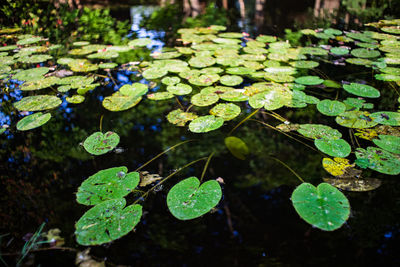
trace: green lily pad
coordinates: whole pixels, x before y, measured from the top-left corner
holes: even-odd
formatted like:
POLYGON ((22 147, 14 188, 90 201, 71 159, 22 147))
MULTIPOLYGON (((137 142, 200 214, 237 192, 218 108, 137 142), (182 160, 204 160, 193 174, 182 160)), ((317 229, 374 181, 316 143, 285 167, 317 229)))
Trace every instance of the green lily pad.
POLYGON ((292 194, 291 199, 294 207, 296 211, 300 216, 303 219, 308 223, 319 229, 327 231, 332 231, 341 227, 347 220, 350 214, 350 207, 348 199, 335 187, 327 183, 320 183, 317 188, 308 183, 303 183, 296 188, 292 194))
POLYGON ((220 78, 220 83, 227 86, 235 86, 241 84, 243 82, 243 78, 237 75, 225 75, 220 78))
POLYGON ((234 68, 230 68, 226 69, 226 73, 234 75, 243 75, 250 74, 256 71, 254 70, 249 68, 243 67, 232 67, 234 68))
POLYGON ((246 144, 243 140, 237 137, 233 136, 227 136, 224 141, 226 146, 228 149, 232 154, 232 155, 241 160, 245 160, 249 152, 248 146, 246 144))
POLYGON ((119 92, 123 95, 128 96, 132 96, 139 97, 146 94, 148 91, 148 85, 140 83, 135 83, 131 85, 123 85, 119 90, 119 92))
POLYGON ((13 104, 16 109, 20 111, 39 111, 51 109, 58 107, 62 102, 62 100, 56 96, 48 95, 38 95, 34 96, 28 96, 23 98, 19 101, 13 104))
POLYGON ((343 139, 334 139, 336 140, 327 139, 321 138, 323 139, 316 139, 315 138, 314 143, 317 148, 324 153, 333 157, 339 157, 344 158, 348 156, 350 154, 351 150, 351 146, 343 139))
POLYGON ((300 77, 295 79, 295 82, 300 84, 307 85, 318 85, 323 83, 325 81, 317 76, 302 76, 300 77))
POLYGON ((163 52, 161 53, 157 52, 152 54, 151 56, 155 59, 165 60, 166 59, 171 59, 176 58, 181 56, 181 53, 180 53, 176 51, 171 51, 173 52, 163 52))
POLYGON ((213 93, 203 94, 205 93, 200 93, 193 95, 191 99, 191 102, 193 105, 202 107, 211 105, 217 102, 218 102, 219 98, 217 94, 213 93))
POLYGON ((304 48, 300 48, 299 53, 303 54, 316 55, 325 56, 323 55, 328 55, 328 51, 324 49, 317 47, 302 47, 304 48))
POLYGON ((298 61, 290 62, 290 65, 296 68, 309 69, 315 68, 315 67, 319 66, 319 63, 315 61, 306 61, 302 60, 304 61, 298 61))
POLYGON ((147 98, 151 100, 155 100, 157 101, 161 100, 165 100, 173 98, 175 96, 172 93, 168 92, 154 92, 156 93, 148 94, 147 93, 147 98))
POLYGON ((345 61, 348 63, 356 65, 360 65, 367 66, 367 67, 372 65, 373 62, 370 60, 362 58, 347 58, 345 61))
POLYGON ((138 38, 140 39, 136 39, 129 41, 128 46, 140 47, 144 47, 150 44, 151 44, 152 40, 149 38, 138 38))
POLYGON ((379 147, 389 152, 397 154, 400 154, 400 138, 399 136, 385 135, 379 135, 379 139, 373 139, 372 141, 379 147))
POLYGON ((18 48, 18 46, 14 45, 5 45, 7 46, 2 46, 0 47, 0 51, 9 51, 14 50, 18 48))
POLYGON ((77 202, 84 205, 96 205, 107 200, 123 198, 134 190, 138 185, 140 180, 140 176, 138 172, 132 172, 128 173, 128 169, 124 166, 120 166, 102 170, 94 174, 84 181, 78 189, 78 191, 76 194, 77 202))
POLYGON ((39 63, 44 62, 50 59, 52 59, 52 56, 43 54, 37 54, 39 55, 34 55, 22 57, 19 58, 18 61, 24 63, 39 63))
POLYGON ((330 52, 333 54, 338 55, 340 56, 349 54, 350 49, 343 47, 334 47, 330 49, 330 52))
POLYGON ((400 113, 398 112, 384 111, 380 111, 378 112, 373 113, 369 116, 374 120, 374 122, 385 125, 396 126, 400 126, 400 113))
POLYGON ((379 123, 370 115, 373 115, 368 112, 364 111, 348 111, 343 113, 336 117, 336 121, 339 125, 350 128, 370 128, 375 126, 379 123))
POLYGON ((173 216, 180 220, 190 220, 201 216, 207 213, 218 204, 222 196, 222 191, 218 182, 214 180, 207 181, 200 186, 200 181, 195 177, 189 177, 172 187, 167 196, 167 204, 169 209, 173 216))
POLYGON ((329 29, 325 29, 324 32, 325 33, 331 35, 341 35, 342 33, 342 31, 340 30, 335 29, 331 28, 327 28, 329 29))
POLYGON ((249 98, 248 96, 243 94, 243 90, 237 90, 233 89, 235 90, 229 90, 219 95, 220 99, 231 102, 240 102, 249 100, 249 98))
POLYGON ((73 95, 69 97, 66 97, 66 101, 69 103, 76 104, 82 103, 85 99, 86 98, 82 95, 78 95, 80 94, 77 95, 73 95))
POLYGON ((109 131, 105 133, 99 132, 95 132, 85 139, 83 146, 88 153, 95 155, 101 155, 106 153, 114 149, 118 144, 120 140, 120 139, 119 135, 113 132, 109 131))
POLYGON ((108 59, 117 58, 119 55, 119 53, 115 51, 101 51, 96 53, 88 55, 87 58, 92 59, 108 59))
POLYGON ((125 208, 126 203, 125 199, 114 199, 103 202, 95 206, 86 212, 78 221, 75 226, 76 230, 75 231, 76 239, 79 244, 87 246, 104 244, 117 239, 127 234, 132 231, 134 227, 138 224, 142 215, 142 206, 137 204, 135 205, 131 205, 125 208))
POLYGON ((350 83, 352 84, 343 84, 343 88, 348 92, 355 95, 363 97, 374 98, 379 98, 380 96, 380 92, 375 88, 371 86, 364 84, 354 83, 350 83))
POLYGON ((73 42, 72 45, 75 46, 85 46, 91 44, 87 41, 75 41, 77 42, 73 42))
POLYGON ((197 118, 198 117, 196 114, 188 112, 184 112, 184 111, 180 109, 176 109, 168 113, 167 118, 168 121, 174 125, 183 127, 189 121, 191 121, 197 118))
POLYGON ((194 76, 189 79, 189 83, 199 86, 209 86, 216 82, 220 79, 220 76, 217 74, 205 74, 198 76, 194 76))
POLYGON ((212 57, 209 57, 206 56, 202 57, 192 57, 188 62, 190 66, 197 68, 203 68, 211 66, 215 64, 216 63, 216 59, 212 57))
POLYGON ((329 116, 336 116, 342 113, 346 110, 346 105, 339 101, 333 100, 334 101, 326 99, 321 101, 317 104, 317 109, 323 114, 329 116))
POLYGON ((358 48, 351 50, 351 54, 356 57, 359 58, 373 58, 378 57, 380 56, 380 52, 376 50, 372 50, 364 48, 358 48))
POLYGON ((45 67, 38 67, 40 68, 35 68, 24 70, 22 70, 16 73, 13 77, 13 79, 29 82, 27 81, 36 81, 44 78, 44 76, 43 75, 49 72, 49 68, 45 67))
POLYGON ((161 84, 162 83, 169 86, 170 85, 174 85, 178 84, 181 80, 179 77, 173 76, 171 77, 165 77, 161 80, 161 84))
POLYGON ((94 71, 98 69, 98 65, 97 64, 93 64, 89 61, 85 59, 78 59, 71 61, 68 63, 67 63, 71 70, 75 72, 89 72, 94 71))
POLYGON ((249 103, 251 107, 255 108, 255 109, 264 107, 265 109, 270 110, 274 110, 284 106, 290 103, 292 99, 292 92, 286 88, 284 87, 269 87, 268 89, 260 93, 254 95, 249 98, 249 103))
POLYGON ((167 91, 175 95, 186 95, 191 93, 192 92, 192 88, 190 85, 181 83, 179 83, 175 85, 170 85, 167 87, 167 91))
POLYGON ((266 35, 259 35, 258 37, 257 35, 256 41, 262 42, 265 43, 272 43, 276 41, 278 39, 274 36, 266 35))
POLYGON ((387 27, 382 27, 381 30, 385 32, 387 32, 393 34, 400 34, 400 27, 398 26, 385 26, 387 27))
POLYGON ((389 152, 379 148, 373 147, 367 147, 367 149, 359 148, 355 152, 357 159, 368 160, 368 167, 373 170, 377 171, 381 173, 392 175, 396 175, 400 174, 400 159, 393 154, 389 152))
POLYGON ((152 67, 145 70, 142 75, 145 79, 150 80, 156 79, 160 78, 164 76, 168 73, 168 70, 165 68, 156 67, 152 67))
POLYGON ((239 106, 232 103, 221 103, 223 104, 218 104, 211 109, 210 112, 211 115, 216 115, 214 116, 220 117, 224 119, 224 121, 228 121, 233 119, 237 117, 241 112, 241 110, 239 106))
POLYGON ((118 66, 118 64, 114 63, 102 63, 98 65, 100 67, 98 68, 105 69, 112 69, 118 66))
POLYGON ((299 129, 297 131, 301 134, 307 137, 315 139, 319 139, 323 138, 327 140, 334 140, 338 139, 342 137, 342 134, 337 130, 330 127, 326 125, 318 124, 301 124, 299 129))
POLYGON ((59 78, 54 76, 52 76, 38 80, 26 82, 20 86, 20 89, 23 91, 30 91, 43 89, 51 86, 56 84, 58 82, 59 78))
POLYGON ((219 128, 223 125, 224 121, 223 119, 219 117, 215 117, 214 115, 207 115, 205 116, 201 116, 197 118, 190 122, 189 126, 189 130, 192 132, 197 133, 203 133, 215 130, 219 128))
POLYGON ((42 38, 40 37, 30 37, 28 38, 22 39, 17 42, 17 45, 26 45, 36 43, 42 40, 42 38))
POLYGON ((222 33, 218 34, 219 37, 224 38, 241 38, 244 36, 240 33, 232 32, 224 32, 226 33, 222 33))
POLYGON ((400 81, 400 75, 386 74, 377 74, 373 77, 376 77, 374 78, 378 80, 389 81, 393 81, 397 82, 400 81))
POLYGON ((134 95, 124 95, 117 91, 117 92, 110 96, 104 98, 102 102, 103 107, 107 109, 107 110, 114 111, 114 112, 126 110, 131 108, 138 104, 141 101, 142 97, 134 95))
POLYGON ((21 131, 25 131, 40 127, 41 126, 45 124, 49 121, 51 117, 51 113, 46 113, 38 112, 33 114, 32 114, 25 117, 18 121, 17 126, 17 130, 21 131))

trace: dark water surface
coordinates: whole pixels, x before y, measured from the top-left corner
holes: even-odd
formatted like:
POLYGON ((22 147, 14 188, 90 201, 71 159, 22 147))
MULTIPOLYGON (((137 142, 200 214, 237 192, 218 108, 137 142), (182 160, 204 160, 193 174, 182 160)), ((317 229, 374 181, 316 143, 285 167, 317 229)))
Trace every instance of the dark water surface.
MULTIPOLYGON (((144 214, 135 231, 109 244, 92 248, 90 252, 99 259, 106 259, 108 265, 149 266, 339 266, 400 266, 399 249, 400 187, 398 177, 389 177, 370 171, 373 177, 383 178, 382 186, 375 191, 364 193, 345 193, 351 203, 352 213, 347 223, 341 228, 333 232, 326 232, 313 228, 299 217, 291 204, 290 195, 299 181, 291 172, 270 157, 275 157, 286 163, 307 181, 317 185, 326 174, 321 165, 322 155, 276 132, 249 121, 234 133, 248 144, 251 154, 247 161, 236 160, 225 147, 224 138, 239 120, 225 124, 221 130, 203 134, 192 134, 185 128, 179 128, 166 122, 165 115, 175 108, 168 102, 158 102, 145 99, 137 106, 124 112, 110 112, 101 107, 101 99, 116 90, 110 81, 108 86, 100 87, 88 94, 84 104, 77 105, 64 103, 53 115, 52 119, 45 126, 26 132, 11 131, 0 137, 0 200, 0 226, 2 234, 9 233, 8 237, 3 239, 2 250, 19 252, 24 242, 21 237, 37 230, 42 222, 46 222, 45 230, 58 227, 66 242, 65 246, 84 250, 75 242, 74 224, 88 208, 75 202, 75 193, 83 180, 101 169, 125 165, 132 171, 165 149, 184 140, 196 140, 181 146, 147 166, 143 170, 166 176, 187 163, 215 152, 206 175, 206 179, 224 178, 223 200, 213 212, 192 221, 179 221, 170 214, 166 205, 166 195, 170 187, 182 179, 191 176, 200 176, 204 166, 204 161, 193 165, 167 182, 162 190, 149 196, 143 204, 144 214), (88 135, 99 130, 100 115, 104 115, 102 130, 117 132, 121 138, 118 150, 104 155, 94 157, 85 152, 80 144, 88 135)), ((61 251, 35 252, 34 266, 73 266, 75 258, 75 252, 61 251)), ((314 105, 294 112, 290 109, 284 109, 278 113, 291 120, 300 123, 308 123, 322 120, 323 116, 317 113, 314 105)), ((22 96, 17 89, 11 99, 3 95, 1 102, 3 111, 0 115, 1 123, 14 124, 20 117, 10 105, 22 96)), ((139 80, 134 72, 121 71, 113 74, 119 86, 139 80)), ((332 65, 322 65, 320 70, 339 80, 348 78, 347 74, 332 65)), ((138 27, 136 22, 133 27, 140 37, 163 38, 163 32, 146 31, 138 27)), ((382 106, 393 101, 393 95, 383 92, 382 106)), ((275 120, 260 113, 255 117, 276 125, 275 120)), ((352 66, 351 73, 366 71, 362 67, 352 66)), ((4 259, 12 265, 12 257, 5 255, 4 259)), ((149 56, 148 51, 141 54, 139 60, 149 56)), ((160 41, 153 49, 159 49, 164 44, 160 41)))

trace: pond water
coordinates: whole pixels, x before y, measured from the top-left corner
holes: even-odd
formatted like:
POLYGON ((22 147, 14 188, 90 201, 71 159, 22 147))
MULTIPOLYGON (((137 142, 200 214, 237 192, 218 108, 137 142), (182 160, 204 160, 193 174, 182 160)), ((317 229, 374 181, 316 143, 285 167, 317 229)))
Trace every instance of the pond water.
MULTIPOLYGON (((21 91, 18 80, 11 78, 1 96, 0 123, 11 126, 0 136, 1 217, 2 251, 19 251, 27 239, 45 222, 44 232, 58 227, 69 251, 60 249, 37 251, 25 261, 35 266, 72 266, 75 261, 76 251, 86 249, 75 241, 75 224, 89 208, 76 202, 76 194, 83 181, 100 170, 124 165, 132 172, 163 151, 184 141, 191 140, 166 153, 140 170, 166 177, 189 163, 213 154, 205 173, 205 181, 222 178, 222 199, 212 211, 194 220, 177 220, 169 211, 166 200, 170 188, 186 177, 202 175, 206 162, 202 160, 184 169, 146 196, 145 201, 139 201, 143 206, 143 214, 135 230, 119 239, 100 246, 93 246, 90 253, 97 260, 106 260, 106 265, 149 266, 309 266, 342 264, 356 266, 399 266, 398 247, 400 233, 399 222, 400 185, 396 176, 383 174, 369 169, 361 169, 364 177, 380 178, 382 185, 376 189, 366 192, 343 191, 351 205, 350 217, 339 230, 323 231, 303 221, 292 205, 291 196, 295 188, 301 183, 291 169, 307 182, 317 185, 329 175, 322 166, 322 159, 327 156, 315 148, 313 138, 305 138, 295 131, 289 132, 268 128, 265 124, 276 126, 287 120, 294 124, 322 123, 340 131, 353 148, 371 146, 371 141, 359 138, 356 144, 350 141, 356 130, 336 124, 335 119, 320 113, 314 104, 307 103, 302 109, 286 106, 272 112, 262 109, 234 130, 233 135, 242 139, 248 147, 249 153, 244 161, 234 157, 226 147, 224 140, 236 126, 256 109, 247 102, 241 102, 241 115, 233 120, 226 120, 218 130, 205 133, 196 133, 187 127, 178 127, 168 122, 166 115, 180 106, 187 108, 191 105, 189 97, 177 96, 169 100, 155 101, 145 97, 133 108, 118 112, 113 112, 104 108, 102 101, 125 85, 141 82, 150 88, 149 94, 165 91, 165 85, 160 84, 160 79, 145 79, 143 71, 148 66, 131 65, 106 71, 99 70, 96 77, 102 84, 86 94, 82 104, 67 103, 65 93, 46 87, 41 93, 57 95, 63 100, 62 104, 51 111, 52 118, 43 126, 27 131, 19 131, 14 127, 18 121, 32 112, 16 110, 12 104, 29 95, 36 95, 36 91, 21 91), (85 138, 97 131, 118 133, 120 140, 119 144, 108 153, 96 156, 89 154, 83 146, 85 138)), ((384 110, 396 112, 398 105, 397 84, 373 79, 380 70, 346 62, 340 57, 310 54, 308 59, 320 62, 317 69, 297 69, 296 76, 314 75, 348 85, 352 81, 367 83, 379 89, 381 98, 365 98, 368 103, 374 104, 373 111, 384 110)), ((124 52, 114 61, 120 64, 153 60, 150 53, 160 53, 165 45, 165 32, 144 29, 140 26, 141 16, 139 11, 151 13, 153 8, 131 7, 130 14, 133 22, 129 38, 149 38, 153 41, 146 47, 135 48, 133 52, 124 52)), ((343 100, 352 94, 318 83, 307 87, 305 92, 311 97, 343 100)), ((56 61, 21 64, 20 68, 32 68, 41 65, 55 66, 56 61)), ((254 84, 254 77, 244 75, 244 80, 237 89, 254 84)), ((190 111, 205 115, 210 107, 193 106, 190 111)), ((2 257, 9 265, 13 265, 14 256, 5 253, 2 257)), ((127 197, 129 204, 137 200, 140 194, 127 197)), ((50 54, 59 59, 65 50, 50 54)), ((58 63, 57 71, 67 65, 58 63)), ((353 152, 349 157, 353 162, 356 158, 353 152)), ((193 85, 195 91, 205 87, 193 85)), ((238 45, 245 45, 247 40, 243 39, 238 45)), ((69 45, 68 50, 75 48, 69 45)))

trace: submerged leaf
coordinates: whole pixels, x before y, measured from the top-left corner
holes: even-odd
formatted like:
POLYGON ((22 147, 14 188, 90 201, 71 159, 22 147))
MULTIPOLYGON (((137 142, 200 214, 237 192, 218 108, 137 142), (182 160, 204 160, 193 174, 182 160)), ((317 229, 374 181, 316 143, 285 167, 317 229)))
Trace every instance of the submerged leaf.
POLYGON ((249 152, 248 146, 246 144, 243 140, 237 137, 233 136, 227 136, 224 141, 226 146, 228 149, 232 154, 232 155, 241 160, 245 160, 249 152))

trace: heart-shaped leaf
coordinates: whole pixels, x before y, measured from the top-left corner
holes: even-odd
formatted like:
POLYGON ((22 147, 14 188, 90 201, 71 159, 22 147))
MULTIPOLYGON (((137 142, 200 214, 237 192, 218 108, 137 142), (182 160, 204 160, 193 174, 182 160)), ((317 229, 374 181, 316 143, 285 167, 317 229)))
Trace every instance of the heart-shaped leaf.
POLYGON ((214 180, 207 181, 200 186, 200 181, 195 177, 190 177, 180 182, 171 188, 167 196, 167 204, 172 215, 181 220, 190 220, 201 216, 207 213, 218 204, 222 196, 221 188, 218 182, 214 180))
POLYGON ((91 135, 87 137, 83 144, 84 147, 87 152, 94 155, 101 155, 106 153, 114 149, 118 144, 120 140, 119 136, 115 133, 110 131, 104 134, 101 132, 96 132, 91 135))
POLYGON ((331 231, 338 229, 344 224, 349 217, 350 213, 350 207, 348 199, 335 187, 327 183, 320 183, 317 188, 311 184, 307 183, 303 183, 296 188, 292 194, 291 200, 295 209, 302 219, 303 219, 308 223, 322 230, 331 231))

